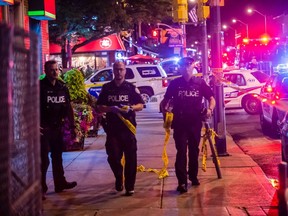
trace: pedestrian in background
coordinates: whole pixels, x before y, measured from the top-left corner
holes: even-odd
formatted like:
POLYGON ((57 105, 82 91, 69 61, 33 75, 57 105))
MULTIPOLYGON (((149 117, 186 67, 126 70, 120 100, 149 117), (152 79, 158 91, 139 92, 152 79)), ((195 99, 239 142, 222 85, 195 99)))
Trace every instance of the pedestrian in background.
POLYGON ((201 136, 202 120, 203 120, 202 116, 211 117, 215 104, 215 100, 211 89, 202 78, 193 76, 194 63, 194 59, 189 57, 185 57, 179 60, 179 70, 182 76, 171 81, 164 96, 162 103, 162 110, 167 111, 167 106, 174 106, 172 111, 174 115, 171 128, 174 129, 173 136, 177 152, 176 156, 175 167, 176 174, 178 181, 177 191, 181 193, 187 192, 187 174, 193 186, 196 186, 200 184, 197 176, 198 174, 198 167, 199 145, 201 136), (209 104, 207 108, 203 114, 203 98, 207 99, 209 104), (187 145, 188 147, 188 173, 187 170, 187 145))
POLYGON ((40 81, 40 118, 41 150, 41 161, 42 183, 42 187, 43 199, 45 199, 45 194, 48 189, 46 182, 46 175, 50 163, 49 156, 49 151, 51 152, 52 168, 55 192, 58 193, 66 189, 74 188, 77 184, 75 181, 71 182, 67 182, 64 176, 64 171, 62 162, 63 142, 63 128, 64 118, 69 118, 71 129, 75 129, 74 122, 73 111, 70 102, 69 92, 63 81, 59 80, 58 77, 60 72, 56 61, 51 60, 46 62, 44 67, 46 76, 40 81))
POLYGON ((136 119, 135 111, 142 111, 144 102, 139 91, 134 85, 125 80, 126 68, 123 62, 118 61, 113 64, 113 69, 114 79, 110 82, 103 85, 102 89, 97 102, 98 111, 106 113, 106 122, 105 130, 107 137, 105 146, 108 157, 108 162, 113 172, 116 179, 115 184, 115 188, 118 192, 123 190, 123 168, 121 161, 124 152, 125 159, 124 176, 125 180, 124 184, 126 191, 126 195, 130 196, 134 194, 134 187, 136 179, 137 165, 137 143, 136 138, 127 125, 120 119, 119 115, 122 116, 136 127, 136 119))

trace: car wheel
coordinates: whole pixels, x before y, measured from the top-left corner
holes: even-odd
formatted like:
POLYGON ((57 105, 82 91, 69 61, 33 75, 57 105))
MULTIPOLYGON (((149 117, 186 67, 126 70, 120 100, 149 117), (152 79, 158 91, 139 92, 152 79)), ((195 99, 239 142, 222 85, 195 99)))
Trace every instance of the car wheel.
POLYGON ((268 121, 264 118, 263 113, 261 113, 260 116, 260 123, 262 131, 264 135, 269 135, 269 133, 271 126, 268 121))
POLYGON ((245 111, 249 114, 253 114, 253 115, 261 113, 260 112, 261 108, 261 104, 259 99, 255 97, 251 96, 247 96, 249 97, 244 98, 243 105, 242 105, 245 111))
POLYGON ((151 96, 153 95, 151 91, 147 89, 139 89, 141 95, 143 100, 145 103, 146 105, 150 100, 151 96))

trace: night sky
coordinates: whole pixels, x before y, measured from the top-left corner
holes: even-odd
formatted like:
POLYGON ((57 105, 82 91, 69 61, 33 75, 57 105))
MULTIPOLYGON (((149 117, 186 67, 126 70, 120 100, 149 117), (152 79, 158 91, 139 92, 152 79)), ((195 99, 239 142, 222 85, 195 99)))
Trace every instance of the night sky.
POLYGON ((225 6, 221 8, 221 16, 223 21, 230 19, 236 15, 238 19, 242 19, 246 21, 253 20, 254 16, 254 14, 252 18, 251 15, 247 15, 246 10, 248 7, 252 7, 259 11, 260 12, 268 16, 272 16, 272 17, 280 15, 284 13, 288 13, 288 0, 225 0, 225 6))
POLYGON ((264 17, 254 12, 254 14, 249 14, 246 12, 249 7, 255 9, 261 13, 267 16, 267 30, 270 36, 278 36, 281 32, 281 24, 277 24, 275 19, 272 18, 284 14, 288 14, 288 0, 225 0, 225 6, 221 7, 221 18, 222 24, 226 24, 232 27, 238 31, 242 31, 244 34, 243 30, 246 27, 240 23, 236 24, 232 24, 231 21, 233 18, 238 19, 245 23, 249 25, 249 32, 250 38, 256 38, 260 37, 260 34, 264 32, 264 17))

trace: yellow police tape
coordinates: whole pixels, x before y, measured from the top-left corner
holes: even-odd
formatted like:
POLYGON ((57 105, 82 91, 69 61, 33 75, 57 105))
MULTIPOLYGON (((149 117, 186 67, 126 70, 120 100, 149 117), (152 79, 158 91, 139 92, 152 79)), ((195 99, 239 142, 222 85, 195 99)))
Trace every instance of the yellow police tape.
POLYGON ((171 112, 167 112, 165 118, 164 126, 165 132, 165 134, 164 145, 162 154, 163 168, 160 170, 150 168, 146 168, 142 165, 141 165, 137 167, 137 171, 142 172, 153 172, 157 174, 159 179, 162 179, 169 176, 168 169, 167 171, 169 161, 167 151, 167 145, 170 138, 171 126, 173 118, 173 113, 171 112))
MULTIPOLYGON (((164 146, 162 154, 162 160, 164 164, 163 168, 159 171, 160 170, 150 168, 146 168, 142 165, 140 165, 137 167, 137 171, 140 172, 153 172, 157 174, 158 174, 158 178, 161 179, 166 177, 170 175, 169 174, 167 170, 168 164, 169 162, 166 148, 170 137, 170 130, 173 118, 173 113, 169 112, 167 112, 164 124, 165 132, 164 146)), ((136 134, 136 129, 134 125, 128 120, 123 117, 119 112, 118 114, 118 116, 129 129, 135 136, 136 134)), ((123 154, 121 161, 122 166, 124 167, 125 165, 125 157, 123 154)))
POLYGON ((117 113, 118 116, 122 121, 135 136, 136 134, 136 128, 130 121, 126 119, 119 113, 117 113))
MULTIPOLYGON (((161 78, 154 78, 146 80, 149 81, 147 82, 162 80, 172 80, 176 78, 181 77, 181 75, 176 75, 178 76, 173 76, 161 78)), ((100 87, 104 85, 104 83, 88 83, 90 84, 85 84, 85 88, 98 87, 100 87)), ((193 74, 193 76, 202 76, 202 73, 196 73, 198 74, 193 74)), ((131 82, 134 84, 136 84, 136 82, 131 82)))
POLYGON ((202 160, 202 169, 205 173, 207 169, 207 157, 208 153, 207 142, 209 141, 209 137, 211 139, 212 143, 212 145, 214 149, 216 156, 216 160, 219 166, 220 166, 220 160, 218 156, 217 150, 215 144, 215 136, 218 136, 214 130, 210 128, 207 130, 205 127, 204 129, 205 132, 204 132, 202 144, 202 148, 201 152, 203 153, 202 160))

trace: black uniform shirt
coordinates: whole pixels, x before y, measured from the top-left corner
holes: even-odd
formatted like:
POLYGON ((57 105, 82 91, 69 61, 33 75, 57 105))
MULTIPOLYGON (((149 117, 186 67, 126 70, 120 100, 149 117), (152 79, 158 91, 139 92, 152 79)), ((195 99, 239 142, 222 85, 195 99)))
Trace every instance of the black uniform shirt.
POLYGON ((211 89, 202 78, 197 77, 193 77, 187 82, 183 77, 179 77, 174 80, 172 80, 168 87, 164 97, 166 99, 173 99, 173 106, 174 120, 177 121, 187 122, 191 122, 191 120, 200 120, 201 111, 203 107, 202 101, 204 96, 208 101, 213 94, 211 89))
MULTIPOLYGON (((114 80, 110 82, 105 84, 104 84, 100 93, 97 101, 97 105, 117 106, 121 107, 123 105, 127 105, 129 106, 134 105, 140 103, 144 104, 144 102, 138 90, 134 85, 126 81, 123 82, 120 86, 116 86, 114 80)), ((110 129, 115 130, 120 129, 127 128, 122 121, 116 114, 110 112, 106 114, 106 115, 108 126, 110 129)), ((123 117, 127 119, 136 127, 135 112, 128 112, 127 114, 125 113, 121 113, 123 117)))
POLYGON ((64 118, 68 116, 69 111, 70 107, 70 98, 68 89, 62 81, 58 80, 56 80, 56 84, 53 86, 50 82, 46 76, 43 80, 40 80, 40 117, 41 127, 58 127, 62 126, 62 125, 64 118))

